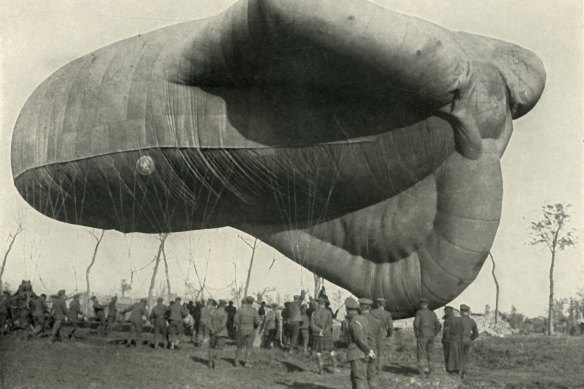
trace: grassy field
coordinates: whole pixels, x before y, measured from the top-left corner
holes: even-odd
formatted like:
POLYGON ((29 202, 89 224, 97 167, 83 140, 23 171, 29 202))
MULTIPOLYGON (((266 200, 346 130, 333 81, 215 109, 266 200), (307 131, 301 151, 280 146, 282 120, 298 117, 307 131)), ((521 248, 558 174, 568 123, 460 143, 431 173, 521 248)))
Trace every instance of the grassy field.
MULTIPOLYGON (((0 338, 0 388, 245 388, 304 388, 309 389, 350 388, 348 365, 344 363, 344 351, 339 351, 342 373, 319 376, 312 358, 299 355, 291 355, 280 350, 254 350, 254 368, 234 368, 231 364, 235 347, 229 344, 217 368, 213 370, 207 367, 206 351, 184 342, 179 350, 155 350, 147 346, 128 348, 121 344, 124 334, 118 333, 106 338, 99 338, 93 333, 84 332, 81 340, 50 344, 46 338, 28 340, 16 334, 0 338)), ((554 338, 536 337, 480 338, 475 343, 473 362, 468 379, 461 380, 456 376, 447 375, 442 368, 442 347, 436 342, 436 371, 430 378, 419 378, 416 373, 414 340, 410 333, 403 332, 387 342, 379 387, 420 388, 584 388, 584 338, 554 338)))

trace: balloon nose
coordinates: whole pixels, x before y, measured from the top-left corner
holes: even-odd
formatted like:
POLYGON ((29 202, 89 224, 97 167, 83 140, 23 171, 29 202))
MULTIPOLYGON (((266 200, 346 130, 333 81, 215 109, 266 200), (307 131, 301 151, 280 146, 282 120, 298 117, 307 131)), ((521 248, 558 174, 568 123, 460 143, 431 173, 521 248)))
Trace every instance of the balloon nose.
POLYGON ((519 46, 504 42, 500 42, 495 52, 493 59, 505 79, 509 96, 509 103, 513 119, 516 119, 524 115, 532 109, 538 101, 545 87, 546 73, 544 65, 540 58, 532 52, 519 46))

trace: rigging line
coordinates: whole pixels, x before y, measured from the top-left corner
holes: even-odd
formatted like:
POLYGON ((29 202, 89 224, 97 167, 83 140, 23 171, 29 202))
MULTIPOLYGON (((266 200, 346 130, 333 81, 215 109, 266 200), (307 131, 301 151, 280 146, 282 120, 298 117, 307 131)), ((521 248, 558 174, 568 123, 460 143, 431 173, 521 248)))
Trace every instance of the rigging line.
POLYGON ((82 217, 84 210, 84 205, 86 193, 87 181, 87 173, 85 172, 83 172, 84 182, 82 196, 81 202, 81 206, 80 210, 81 210, 79 217, 80 221, 82 218, 82 217))

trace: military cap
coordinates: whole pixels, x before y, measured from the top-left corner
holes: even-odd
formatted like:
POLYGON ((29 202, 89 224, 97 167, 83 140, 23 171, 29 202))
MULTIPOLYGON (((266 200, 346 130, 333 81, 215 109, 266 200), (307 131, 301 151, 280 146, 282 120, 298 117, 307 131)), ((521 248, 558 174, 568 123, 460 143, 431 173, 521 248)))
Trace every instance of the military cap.
POLYGON ((255 300, 254 297, 250 296, 248 296, 245 298, 248 304, 253 304, 254 300, 255 300))
POLYGON ((164 302, 163 301, 163 299, 164 298, 161 297, 157 298, 157 302, 160 303, 164 302))
POLYGON ((142 298, 141 297, 140 302, 144 302, 145 304, 147 301, 147 299, 146 298, 142 298))
POLYGON ((181 301, 181 298, 180 297, 176 297, 175 301, 181 301))
POLYGON ((357 310, 359 309, 359 305, 357 301, 355 301, 352 297, 348 297, 345 301, 345 307, 348 309, 353 310, 357 310))
POLYGON ((222 299, 219 299, 219 305, 221 306, 225 306, 227 304, 226 300, 222 299))
POLYGON ((293 299, 296 300, 300 299, 300 295, 295 295, 294 294, 293 299))
POLYGON ((79 293, 77 293, 73 295, 73 298, 79 298, 81 294, 79 293))
POLYGON ((328 300, 322 297, 320 297, 315 300, 320 304, 325 304, 327 301, 328 300))
POLYGON ((359 304, 362 305, 372 305, 373 303, 373 301, 371 299, 367 298, 359 298, 358 301, 359 304))
POLYGON ((278 308, 278 304, 276 303, 272 303, 274 304, 271 304, 272 309, 277 309, 278 308))
POLYGON ((93 296, 89 299, 94 300, 98 299, 95 297, 97 296, 93 296))
POLYGON ((444 310, 448 311, 449 310, 454 310, 454 307, 450 306, 446 306, 445 305, 444 310))
POLYGON ((429 303, 429 300, 425 298, 421 298, 419 301, 420 305, 422 303, 429 303))
POLYGON ((376 302, 385 303, 388 301, 384 298, 376 298, 376 302))
POLYGON ((468 305, 464 304, 460 305, 460 310, 463 311, 470 311, 470 307, 468 305))
POLYGON ((64 295, 66 291, 64 290, 59 290, 58 293, 59 297, 61 295, 64 295))

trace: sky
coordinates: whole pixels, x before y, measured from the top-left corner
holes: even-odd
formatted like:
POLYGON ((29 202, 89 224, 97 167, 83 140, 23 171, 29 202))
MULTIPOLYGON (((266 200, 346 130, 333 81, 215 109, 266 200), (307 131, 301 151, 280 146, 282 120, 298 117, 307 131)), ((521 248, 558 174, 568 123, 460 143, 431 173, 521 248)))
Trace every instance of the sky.
MULTIPOLYGON (((578 246, 560 254, 555 271, 556 295, 560 297, 574 296, 584 285, 584 225, 583 2, 579 0, 508 1, 504 0, 393 1, 376 0, 378 4, 392 10, 423 18, 450 29, 481 34, 516 43, 537 53, 544 62, 547 72, 547 85, 540 102, 529 114, 514 122, 514 133, 502 161, 504 188, 502 219, 492 250, 497 266, 496 273, 501 285, 500 308, 506 312, 513 306, 532 317, 546 313, 548 289, 549 255, 543 248, 528 245, 529 222, 539 218, 541 205, 560 202, 573 204, 571 226, 577 229, 578 246)), ((7 261, 4 279, 14 288, 23 278, 31 279, 36 290, 53 293, 58 289, 85 290, 85 270, 91 258, 94 242, 89 229, 57 222, 37 213, 22 200, 13 185, 10 163, 11 132, 21 107, 37 85, 61 66, 74 59, 113 42, 165 26, 216 14, 234 2, 223 0, 98 0, 94 1, 64 0, 0 0, 0 189, 0 255, 7 251, 9 234, 15 231, 19 214, 24 226, 7 261)), ((173 290, 184 295, 187 282, 198 284, 192 263, 196 265, 200 278, 207 274, 207 296, 228 297, 231 286, 245 284, 251 250, 242 239, 254 240, 232 228, 172 234, 166 244, 173 290)), ((157 236, 107 231, 91 274, 92 290, 104 295, 119 292, 120 279, 132 279, 132 297, 146 296, 152 268, 151 263, 158 246, 157 236)), ((259 242, 250 282, 250 292, 276 287, 282 297, 292 296, 301 288, 313 289, 311 273, 259 242)), ((480 312, 486 304, 494 306, 495 291, 491 273, 491 263, 487 261, 476 280, 453 303, 467 303, 480 312)), ((330 295, 349 296, 348 292, 325 282, 330 295)), ((164 273, 160 271, 156 290, 164 280, 164 273)))

